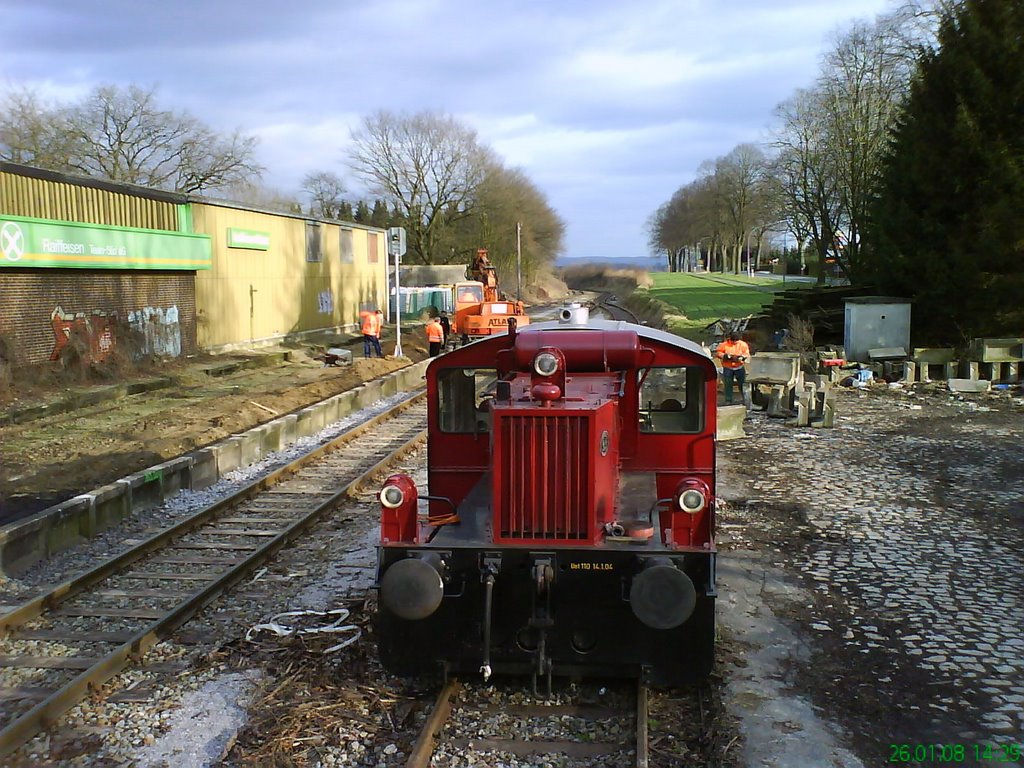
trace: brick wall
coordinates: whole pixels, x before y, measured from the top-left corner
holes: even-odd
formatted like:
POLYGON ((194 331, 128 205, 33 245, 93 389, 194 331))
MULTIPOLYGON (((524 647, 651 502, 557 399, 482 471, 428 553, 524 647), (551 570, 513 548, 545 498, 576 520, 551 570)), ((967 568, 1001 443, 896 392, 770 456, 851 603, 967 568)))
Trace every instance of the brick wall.
POLYGON ((0 269, 0 333, 13 340, 18 362, 25 364, 36 364, 48 361, 56 345, 51 316, 57 306, 66 314, 116 313, 119 321, 126 321, 130 312, 150 308, 166 310, 172 307, 177 307, 181 355, 192 354, 196 351, 195 277, 193 272, 157 272, 43 269, 21 270, 0 269))

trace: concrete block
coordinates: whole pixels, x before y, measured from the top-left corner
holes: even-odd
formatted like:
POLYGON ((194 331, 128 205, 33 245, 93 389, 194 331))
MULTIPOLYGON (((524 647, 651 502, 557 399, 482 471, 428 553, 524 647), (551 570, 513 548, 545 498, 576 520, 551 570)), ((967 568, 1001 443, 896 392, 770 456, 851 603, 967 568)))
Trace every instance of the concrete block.
POLYGON ((969 353, 970 359, 985 363, 1021 361, 1024 357, 1024 338, 981 338, 972 340, 969 353))
POLYGON ((362 407, 366 407, 385 397, 383 384, 383 380, 375 380, 366 383, 363 388, 363 391, 360 397, 360 401, 365 403, 362 407))
POLYGON ((159 466, 147 469, 130 475, 118 482, 131 484, 131 509, 144 509, 159 505, 163 502, 163 469, 159 466))
POLYGON ((288 445, 294 442, 299 435, 297 427, 299 417, 295 414, 288 414, 280 419, 281 429, 281 438, 284 445, 288 445))
POLYGON ((751 356, 746 365, 747 373, 747 381, 753 383, 787 384, 791 386, 797 386, 801 375, 799 354, 782 352, 763 352, 751 356))
POLYGON ((282 422, 277 419, 260 426, 261 441, 261 450, 263 454, 270 453, 281 450, 284 446, 283 437, 282 422))
POLYGON ((728 405, 718 406, 716 417, 716 440, 723 441, 741 438, 746 436, 743 427, 744 420, 747 414, 747 409, 745 405, 728 405))
POLYGON ((337 420, 343 419, 350 415, 355 409, 354 407, 355 399, 349 391, 338 396, 337 397, 337 420))
POLYGON ((1014 362, 979 362, 980 379, 986 379, 992 382, 1007 383, 1013 383, 1018 381, 1018 372, 1019 368, 1018 363, 1014 362))
POLYGON ((204 489, 215 483, 219 478, 217 466, 217 452, 209 447, 192 452, 189 456, 191 460, 190 489, 194 491, 204 489))
POLYGON ((241 466, 241 444, 237 437, 230 437, 208 448, 214 453, 216 463, 218 479, 227 473, 241 466))
POLYGON ((161 489, 162 501, 174 496, 184 488, 189 488, 191 472, 191 458, 186 455, 172 459, 150 468, 150 472, 158 470, 161 474, 161 489))
POLYGON ((906 384, 911 384, 917 382, 917 364, 912 360, 907 360, 904 365, 902 381, 906 384))
POLYGON ((73 547, 85 539, 85 535, 82 531, 83 525, 83 519, 88 517, 92 508, 91 499, 83 496, 79 496, 45 510, 41 513, 48 517, 49 523, 46 529, 44 558, 48 558, 66 549, 73 547))
POLYGON ((324 420, 325 426, 330 425, 339 420, 339 410, 340 396, 334 396, 322 402, 321 404, 324 414, 324 420))
POLYGON ((52 522, 47 510, 23 520, 3 526, 0 530, 0 573, 9 576, 17 576, 39 561, 48 557, 47 539, 52 522))
POLYGON ((297 412, 296 433, 297 437, 303 437, 315 434, 324 428, 324 414, 323 410, 315 407, 308 407, 297 412))
POLYGON ((823 407, 820 419, 811 422, 811 426, 823 428, 834 428, 835 412, 834 407, 831 402, 826 402, 823 407))
POLYGON ((987 380, 971 379, 954 378, 948 380, 947 385, 949 390, 954 392, 975 393, 988 392, 991 387, 991 382, 987 380))
POLYGON ((870 361, 881 360, 895 360, 905 358, 908 356, 906 348, 902 347, 886 347, 884 348, 874 348, 868 350, 868 356, 870 361))
POLYGON ((239 466, 247 466, 252 464, 259 460, 262 456, 262 431, 258 429, 253 429, 232 437, 238 438, 239 446, 239 466))
MULTIPOLYGON (((961 378, 964 378, 972 380, 979 380, 979 363, 972 361, 964 361, 961 366, 961 378)), ((952 381, 955 377, 949 377, 948 381, 952 381)))
POLYGON ((90 537, 115 525, 126 517, 130 515, 132 508, 132 488, 130 483, 119 481, 102 487, 84 495, 92 499, 90 514, 83 521, 82 535, 90 537))
POLYGON ((956 358, 954 348, 913 348, 912 359, 919 364, 938 365, 942 365, 955 362, 956 358))
POLYGON ((771 418, 788 418, 791 414, 793 406, 793 399, 794 391, 791 389, 782 385, 777 385, 770 391, 767 411, 767 415, 771 418))

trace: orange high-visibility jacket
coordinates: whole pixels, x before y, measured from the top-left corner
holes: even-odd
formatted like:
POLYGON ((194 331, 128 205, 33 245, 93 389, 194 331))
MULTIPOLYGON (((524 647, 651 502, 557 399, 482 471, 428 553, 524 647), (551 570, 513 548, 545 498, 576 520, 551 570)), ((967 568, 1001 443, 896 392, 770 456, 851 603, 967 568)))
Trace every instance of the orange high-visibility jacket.
POLYGON ((443 342, 444 335, 442 326, 439 321, 435 318, 428 323, 425 330, 427 336, 428 342, 443 342))
POLYGON ((360 317, 362 321, 361 328, 362 335, 379 336, 381 328, 380 317, 373 311, 364 310, 360 312, 360 317))
POLYGON ((749 347, 746 342, 741 339, 734 342, 727 339, 718 345, 715 355, 722 359, 723 368, 737 369, 743 367, 745 360, 749 358, 751 353, 749 347), (733 359, 726 359, 727 356, 733 359))

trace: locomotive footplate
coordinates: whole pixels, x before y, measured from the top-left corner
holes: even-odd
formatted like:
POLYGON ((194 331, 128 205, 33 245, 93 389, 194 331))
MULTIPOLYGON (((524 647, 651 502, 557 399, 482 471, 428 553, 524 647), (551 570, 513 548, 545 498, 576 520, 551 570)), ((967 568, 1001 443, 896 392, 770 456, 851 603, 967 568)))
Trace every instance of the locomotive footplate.
MULTIPOLYGON (((592 675, 638 677, 653 685, 677 685, 702 679, 711 671, 714 643, 714 552, 680 551, 628 545, 597 550, 511 548, 445 547, 439 571, 443 585, 443 596, 434 612, 425 617, 402 618, 387 608, 389 602, 382 593, 377 620, 379 652, 385 667, 394 674, 431 674, 442 668, 456 674, 528 674, 550 686, 551 675, 581 677, 592 675)), ((420 560, 431 545, 381 548, 380 573, 413 556, 420 560)), ((435 571, 422 568, 425 579, 435 571)))

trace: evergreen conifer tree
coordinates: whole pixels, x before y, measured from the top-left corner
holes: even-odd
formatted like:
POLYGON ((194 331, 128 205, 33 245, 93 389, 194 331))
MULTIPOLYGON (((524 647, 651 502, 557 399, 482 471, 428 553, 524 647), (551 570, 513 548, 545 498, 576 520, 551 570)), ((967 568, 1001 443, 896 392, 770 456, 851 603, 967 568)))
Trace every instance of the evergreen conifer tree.
POLYGON ((1024 332, 1024 166, 1024 3, 1006 0, 966 0, 941 22, 937 50, 926 53, 897 127, 874 208, 871 267, 875 281, 884 291, 914 298, 914 336, 922 342, 956 344, 976 336, 1024 332))

